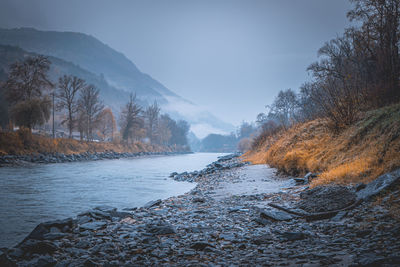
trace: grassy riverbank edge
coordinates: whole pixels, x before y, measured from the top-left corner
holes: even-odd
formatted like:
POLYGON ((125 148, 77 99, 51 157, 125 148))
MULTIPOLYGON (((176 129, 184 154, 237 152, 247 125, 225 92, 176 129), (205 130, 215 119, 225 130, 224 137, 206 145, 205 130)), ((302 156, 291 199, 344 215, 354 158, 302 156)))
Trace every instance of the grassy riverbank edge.
POLYGON ((27 129, 23 129, 15 132, 0 132, 0 156, 11 155, 24 155, 47 154, 52 154, 59 153, 67 155, 81 154, 86 152, 91 153, 102 153, 106 152, 125 153, 133 153, 148 152, 152 153, 173 152, 190 152, 190 148, 183 146, 165 146, 154 144, 139 142, 128 143, 116 142, 103 142, 85 141, 63 138, 53 138, 32 134, 27 129))
POLYGON ((375 179, 379 176, 400 167, 400 103, 361 114, 357 122, 336 134, 328 129, 328 121, 319 119, 295 125, 286 131, 281 131, 274 135, 266 137, 259 145, 244 155, 243 159, 254 164, 267 164, 280 170, 281 172, 295 176, 300 176, 310 172, 317 173, 318 177, 312 181, 311 186, 330 184, 344 184, 367 183, 375 179))

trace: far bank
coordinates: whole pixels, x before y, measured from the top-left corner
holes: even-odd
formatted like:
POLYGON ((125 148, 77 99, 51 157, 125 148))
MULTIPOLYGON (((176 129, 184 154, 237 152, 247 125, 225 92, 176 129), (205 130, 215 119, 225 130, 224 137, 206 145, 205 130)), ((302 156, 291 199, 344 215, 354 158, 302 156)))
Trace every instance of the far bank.
POLYGON ((138 142, 125 143, 123 142, 104 142, 84 141, 62 138, 53 138, 32 134, 26 130, 21 130, 14 132, 0 132, 0 164, 12 164, 20 162, 51 163, 56 163, 88 160, 111 159, 151 155, 164 155, 184 153, 191 153, 189 146, 174 145, 170 146, 138 142))

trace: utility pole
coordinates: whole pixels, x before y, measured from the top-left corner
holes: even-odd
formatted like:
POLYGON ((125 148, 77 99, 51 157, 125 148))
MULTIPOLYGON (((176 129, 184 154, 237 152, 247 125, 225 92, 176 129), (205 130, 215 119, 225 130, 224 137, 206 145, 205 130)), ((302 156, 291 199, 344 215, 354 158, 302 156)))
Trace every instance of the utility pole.
POLYGON ((54 108, 55 102, 55 93, 53 88, 52 100, 53 102, 52 117, 52 135, 54 140, 55 138, 55 117, 54 119, 55 111, 55 106, 54 108))

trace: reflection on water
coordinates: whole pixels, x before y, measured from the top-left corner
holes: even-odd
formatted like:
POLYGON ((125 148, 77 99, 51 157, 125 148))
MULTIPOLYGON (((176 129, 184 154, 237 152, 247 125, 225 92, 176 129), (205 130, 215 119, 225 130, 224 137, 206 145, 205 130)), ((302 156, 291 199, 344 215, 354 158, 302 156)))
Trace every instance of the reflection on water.
POLYGON ((224 154, 210 153, 197 153, 193 154, 170 156, 160 156, 132 159, 107 160, 87 162, 81 162, 41 165, 35 165, 30 167, 16 168, 6 167, 0 169, 0 247, 11 247, 21 240, 39 223, 45 221, 75 216, 81 212, 100 205, 109 205, 120 209, 141 206, 151 200, 182 194, 193 188, 194 184, 183 182, 176 182, 168 177, 171 172, 193 171, 201 169, 224 154))

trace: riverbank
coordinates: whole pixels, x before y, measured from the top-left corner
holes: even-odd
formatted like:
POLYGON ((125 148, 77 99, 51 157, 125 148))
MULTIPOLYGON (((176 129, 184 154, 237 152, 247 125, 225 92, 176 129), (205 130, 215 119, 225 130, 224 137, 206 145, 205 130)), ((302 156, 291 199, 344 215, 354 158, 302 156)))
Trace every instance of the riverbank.
POLYGON ((319 119, 295 125, 289 129, 270 135, 264 136, 252 150, 245 154, 245 158, 255 164, 268 164, 287 174, 295 176, 302 176, 309 172, 319 175, 311 181, 311 186, 316 186, 334 183, 348 185, 348 184, 367 183, 372 181, 382 174, 392 171, 400 167, 400 104, 389 106, 361 114, 357 122, 338 132, 331 131, 327 120, 319 119))
POLYGON ((327 192, 318 188, 309 191, 306 185, 297 186, 285 177, 277 176, 275 170, 261 165, 244 166, 237 158, 227 157, 209 165, 203 172, 173 174, 174 179, 195 181, 198 185, 191 191, 183 195, 162 200, 153 201, 140 208, 134 208, 121 211, 104 206, 79 214, 76 218, 40 224, 27 238, 16 247, 6 251, 0 258, 1 266, 119 266, 222 265, 272 265, 319 266, 324 265, 353 266, 392 266, 399 264, 400 242, 399 214, 392 208, 400 205, 393 197, 399 194, 400 171, 384 177, 377 183, 365 186, 331 189, 327 192), (334 195, 342 194, 344 201, 328 202, 333 191, 334 195), (382 194, 375 196, 382 186, 390 184, 382 194), (274 184, 278 190, 274 192, 264 192, 274 184), (303 203, 321 203, 321 206, 307 205, 303 203), (285 212, 272 206, 284 208, 292 213, 285 212))
POLYGON ((0 131, 0 165, 5 164, 15 164, 27 162, 50 163, 57 163, 87 160, 110 159, 148 155, 167 155, 175 153, 185 153, 190 152, 190 148, 182 146, 165 146, 154 144, 140 142, 136 142, 127 144, 119 141, 107 142, 82 141, 65 138, 52 138, 44 136, 32 134, 28 129, 21 129, 15 132, 4 132, 0 131))
POLYGON ((111 159, 127 158, 151 155, 169 155, 176 154, 191 153, 190 148, 179 146, 164 146, 139 142, 128 144, 117 142, 99 142, 81 141, 72 139, 60 138, 53 139, 51 138, 32 134, 26 129, 22 129, 15 132, 0 132, 0 166, 19 165, 24 165, 32 163, 56 163, 111 159))

